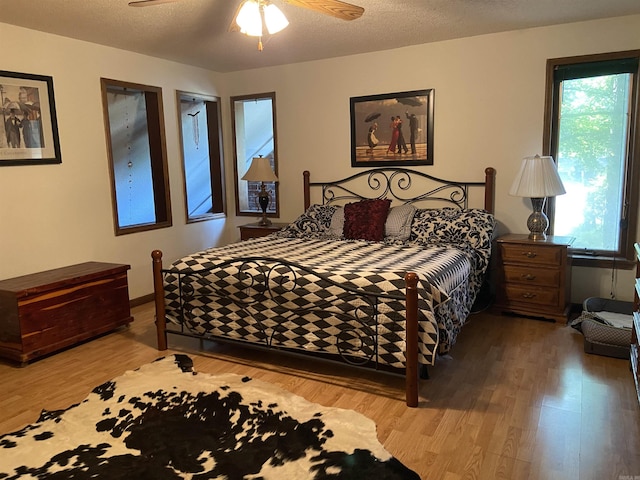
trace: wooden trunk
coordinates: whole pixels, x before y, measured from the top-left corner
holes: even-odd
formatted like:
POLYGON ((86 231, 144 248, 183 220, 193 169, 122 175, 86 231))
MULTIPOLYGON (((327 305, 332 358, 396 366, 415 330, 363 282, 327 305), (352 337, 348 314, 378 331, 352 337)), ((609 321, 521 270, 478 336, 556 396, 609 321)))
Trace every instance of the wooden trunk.
POLYGON ((128 265, 94 262, 74 265, 0 281, 0 356, 25 364, 29 361, 107 332, 134 321, 130 311, 127 276, 128 265))

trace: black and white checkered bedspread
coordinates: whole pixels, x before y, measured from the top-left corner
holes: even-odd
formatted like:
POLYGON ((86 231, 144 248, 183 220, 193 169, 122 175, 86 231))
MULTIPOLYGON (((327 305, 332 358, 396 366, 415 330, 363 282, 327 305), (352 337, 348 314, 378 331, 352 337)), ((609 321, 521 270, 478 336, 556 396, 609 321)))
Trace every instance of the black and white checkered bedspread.
POLYGON ((355 241, 288 238, 273 235, 202 251, 175 261, 165 274, 166 319, 190 332, 208 336, 221 336, 245 341, 334 354, 339 353, 356 363, 374 362, 400 368, 404 366, 405 273, 411 271, 417 273, 419 280, 419 326, 420 364, 434 364, 436 353, 450 348, 469 311, 476 286, 473 256, 456 248, 441 246, 403 246, 355 241), (381 296, 363 298, 354 291, 381 296), (254 258, 249 262, 233 261, 254 258))

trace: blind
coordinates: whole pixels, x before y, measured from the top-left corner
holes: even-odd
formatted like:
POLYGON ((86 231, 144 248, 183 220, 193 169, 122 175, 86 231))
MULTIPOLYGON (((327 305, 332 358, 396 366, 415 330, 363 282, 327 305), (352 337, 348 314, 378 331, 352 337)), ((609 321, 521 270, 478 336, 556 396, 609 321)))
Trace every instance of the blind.
POLYGON ((639 59, 636 57, 619 59, 566 65, 559 65, 555 67, 554 76, 554 80, 557 82, 574 79, 626 73, 638 73, 639 59))

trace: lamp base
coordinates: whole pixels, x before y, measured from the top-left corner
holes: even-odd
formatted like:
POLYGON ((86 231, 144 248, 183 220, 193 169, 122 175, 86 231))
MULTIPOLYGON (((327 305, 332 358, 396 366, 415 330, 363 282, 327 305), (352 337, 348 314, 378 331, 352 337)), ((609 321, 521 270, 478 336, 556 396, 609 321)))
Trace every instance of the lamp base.
POLYGON ((266 217, 266 213, 270 200, 269 194, 265 187, 264 182, 261 182, 261 189, 258 196, 258 203, 262 211, 262 217, 259 223, 260 226, 266 226, 271 225, 271 220, 266 217))
POLYGON ((546 231, 549 225, 548 219, 543 210, 546 199, 546 198, 531 198, 533 210, 527 221, 527 226, 530 232, 528 239, 536 241, 543 241, 547 239, 546 231))
POLYGON ((544 241, 548 238, 547 237, 546 233, 544 233, 530 232, 528 239, 535 241, 544 241))
POLYGON ((267 218, 265 217, 267 216, 263 216, 258 223, 258 225, 263 226, 268 226, 272 224, 271 220, 267 218))

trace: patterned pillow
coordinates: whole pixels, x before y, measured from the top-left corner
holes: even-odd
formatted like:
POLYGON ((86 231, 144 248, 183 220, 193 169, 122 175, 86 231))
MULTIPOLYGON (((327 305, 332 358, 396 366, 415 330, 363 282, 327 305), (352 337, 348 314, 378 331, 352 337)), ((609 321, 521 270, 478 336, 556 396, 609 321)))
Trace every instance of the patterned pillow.
POLYGON ((448 244, 471 249, 480 257, 480 269, 485 268, 488 264, 491 251, 491 243, 495 226, 495 220, 493 215, 481 209, 470 209, 464 210, 453 208, 444 208, 440 209, 418 209, 413 217, 410 242, 427 245, 434 244, 448 244))
POLYGON ((384 239, 385 224, 389 210, 391 200, 385 199, 372 199, 348 204, 344 206, 344 236, 348 239, 366 240, 379 242, 384 239))
POLYGON ((319 237, 323 236, 328 232, 332 217, 337 207, 332 205, 324 205, 314 204, 309 207, 306 212, 301 215, 293 222, 285 227, 279 234, 280 236, 301 238, 304 237, 319 237))
POLYGON ((416 207, 412 205, 403 205, 390 208, 385 225, 385 234, 386 240, 403 242, 410 238, 413 217, 416 211, 416 207))

